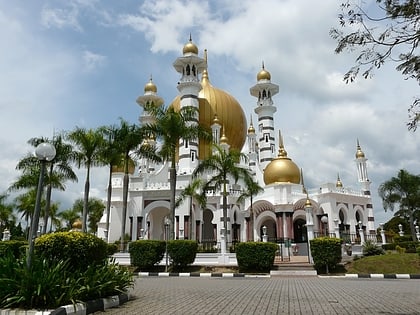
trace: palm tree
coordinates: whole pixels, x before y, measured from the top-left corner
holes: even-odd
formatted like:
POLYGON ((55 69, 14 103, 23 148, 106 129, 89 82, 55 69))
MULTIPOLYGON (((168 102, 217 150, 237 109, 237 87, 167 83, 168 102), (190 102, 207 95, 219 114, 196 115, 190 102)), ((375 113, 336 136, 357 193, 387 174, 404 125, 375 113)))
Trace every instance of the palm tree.
POLYGON ((389 180, 381 184, 378 190, 379 195, 382 199, 385 211, 389 209, 393 212, 395 205, 398 205, 399 209, 394 215, 397 216, 408 218, 408 220, 413 241, 416 241, 415 218, 419 216, 420 208, 420 176, 411 174, 405 170, 400 170, 397 177, 393 177, 389 180))
POLYGON ((242 202, 247 198, 250 198, 250 228, 251 226, 250 234, 250 238, 252 242, 254 239, 254 222, 253 201, 253 197, 264 191, 263 187, 262 187, 250 176, 245 179, 245 181, 250 181, 245 183, 245 185, 244 189, 239 197, 238 196, 237 202, 238 204, 242 202))
POLYGON ((207 141, 211 141, 211 133, 201 125, 197 124, 199 112, 197 108, 190 106, 183 107, 178 111, 172 107, 166 108, 163 106, 156 106, 152 103, 145 105, 144 109, 154 118, 155 122, 143 126, 143 131, 147 134, 154 135, 158 141, 161 140, 161 146, 158 155, 165 161, 171 162, 169 170, 170 176, 170 222, 171 220, 170 235, 171 240, 175 238, 174 222, 175 218, 175 206, 176 184, 177 180, 176 167, 177 149, 181 140, 188 141, 202 139, 207 141))
POLYGON ((70 132, 67 136, 76 149, 75 154, 73 158, 79 168, 82 166, 86 167, 87 171, 84 192, 84 203, 82 219, 82 231, 87 233, 87 226, 88 204, 90 188, 90 173, 91 167, 95 166, 104 165, 100 158, 100 151, 104 140, 101 133, 97 130, 93 129, 87 129, 76 127, 76 129, 70 132))
POLYGON ((0 232, 3 231, 3 228, 8 226, 11 221, 15 221, 15 218, 13 214, 13 205, 8 203, 6 203, 7 195, 8 194, 1 194, 0 197, 0 232))
POLYGON ((57 134, 51 141, 43 138, 33 138, 28 141, 28 143, 35 147, 44 142, 48 142, 52 144, 56 150, 56 154, 53 160, 49 162, 48 174, 46 182, 47 187, 46 196, 46 204, 44 214, 44 224, 42 234, 46 233, 51 205, 52 188, 57 188, 63 191, 65 190, 64 182, 68 180, 76 183, 78 179, 69 162, 76 158, 72 146, 69 144, 64 142, 63 135, 57 134))
MULTIPOLYGON (((25 218, 27 228, 28 226, 29 228, 29 222, 33 215, 34 211, 37 192, 37 189, 38 188, 34 187, 19 195, 14 200, 16 205, 17 211, 22 213, 21 218, 25 218)), ((41 206, 45 205, 45 201, 43 198, 41 201, 41 206)))
POLYGON ((215 149, 215 153, 201 162, 194 172, 193 177, 195 178, 201 175, 206 174, 210 175, 210 179, 208 179, 205 185, 204 191, 207 191, 210 187, 222 192, 223 202, 224 231, 227 233, 227 195, 228 197, 227 185, 231 177, 236 184, 240 178, 244 181, 245 185, 252 182, 252 176, 249 170, 238 165, 241 159, 246 160, 246 155, 236 150, 227 151, 217 145, 214 145, 215 149))
POLYGON ((196 201, 201 209, 204 209, 206 205, 206 197, 203 191, 203 185, 204 183, 201 178, 196 178, 192 180, 192 181, 181 193, 176 200, 175 205, 178 208, 186 198, 189 198, 189 219, 190 217, 189 226, 189 232, 188 239, 193 239, 193 211, 194 201, 196 201))
POLYGON ((71 229, 73 224, 76 220, 80 218, 80 215, 83 211, 83 207, 81 212, 80 209, 77 209, 71 208, 66 210, 65 210, 57 214, 58 217, 64 221, 67 229, 69 230, 71 229))
POLYGON ((103 146, 101 150, 100 157, 104 164, 108 166, 109 170, 108 179, 107 195, 106 210, 106 231, 109 231, 110 213, 111 206, 112 188, 112 179, 113 167, 121 163, 121 154, 118 148, 118 144, 116 140, 118 127, 113 125, 111 126, 104 126, 99 128, 99 130, 102 134, 104 138, 103 146))

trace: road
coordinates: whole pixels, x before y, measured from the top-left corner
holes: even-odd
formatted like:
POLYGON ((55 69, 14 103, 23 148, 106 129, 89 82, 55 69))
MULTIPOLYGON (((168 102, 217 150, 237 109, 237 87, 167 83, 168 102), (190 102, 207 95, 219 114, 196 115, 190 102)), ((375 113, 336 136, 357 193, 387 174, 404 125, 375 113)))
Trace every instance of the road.
POLYGON ((406 279, 357 279, 321 277, 281 277, 259 278, 217 278, 183 277, 146 277, 136 279, 135 286, 131 293, 136 298, 117 308, 109 309, 100 313, 105 315, 120 314, 184 314, 279 314, 341 314, 420 314, 420 280, 406 279))

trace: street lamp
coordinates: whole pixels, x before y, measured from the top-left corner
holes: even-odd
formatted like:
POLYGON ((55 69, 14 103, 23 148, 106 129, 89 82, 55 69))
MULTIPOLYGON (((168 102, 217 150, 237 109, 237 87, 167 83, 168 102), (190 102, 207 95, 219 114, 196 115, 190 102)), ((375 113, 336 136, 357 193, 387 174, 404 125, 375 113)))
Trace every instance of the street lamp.
POLYGON ((165 220, 165 253, 166 259, 165 268, 165 272, 169 271, 168 270, 168 243, 169 231, 170 221, 168 217, 166 217, 165 220))
POLYGON ((267 227, 264 225, 262 228, 263 235, 262 239, 263 237, 263 242, 267 242, 267 227))
POLYGON ((5 228, 3 232, 3 236, 2 241, 6 241, 10 240, 10 233, 9 229, 5 228))
POLYGON ((43 187, 43 182, 46 165, 46 162, 53 160, 56 154, 55 148, 52 144, 45 142, 38 144, 35 150, 35 155, 39 160, 41 165, 38 184, 37 191, 34 213, 32 218, 31 223, 29 234, 29 246, 27 258, 27 266, 29 270, 32 262, 32 258, 34 249, 34 242, 38 228, 39 219, 41 207, 41 198, 43 187))

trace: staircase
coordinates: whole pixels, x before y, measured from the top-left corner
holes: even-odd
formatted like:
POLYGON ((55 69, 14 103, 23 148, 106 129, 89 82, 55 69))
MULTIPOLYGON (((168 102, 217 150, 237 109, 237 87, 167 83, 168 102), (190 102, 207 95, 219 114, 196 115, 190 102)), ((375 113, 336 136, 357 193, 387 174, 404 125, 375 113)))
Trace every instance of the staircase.
POLYGON ((313 265, 308 262, 308 256, 291 256, 289 261, 289 258, 282 260, 280 256, 276 256, 274 261, 274 265, 270 273, 271 276, 317 276, 317 272, 313 267, 313 265))

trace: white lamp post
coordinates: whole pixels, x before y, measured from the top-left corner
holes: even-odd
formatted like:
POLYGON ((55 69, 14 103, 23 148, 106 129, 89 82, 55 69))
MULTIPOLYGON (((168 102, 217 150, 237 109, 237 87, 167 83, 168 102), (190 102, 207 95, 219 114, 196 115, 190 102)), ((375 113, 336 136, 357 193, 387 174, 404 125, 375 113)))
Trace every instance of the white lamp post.
POLYGON ((165 219, 165 253, 166 259, 165 268, 165 272, 169 271, 168 270, 168 242, 169 234, 170 220, 167 216, 165 219))
POLYGON ((401 237, 404 236, 404 233, 402 224, 399 224, 398 226, 399 230, 399 234, 401 237))
POLYGON ((420 229, 418 225, 415 226, 417 240, 420 241, 420 229))
POLYGON ((264 226, 262 228, 263 235, 262 240, 263 238, 263 242, 267 242, 268 239, 267 234, 267 228, 268 227, 264 226))
POLYGON ((365 239, 363 227, 362 221, 359 221, 358 223, 359 229, 360 241, 361 245, 364 245, 365 241, 365 239))
POLYGON ((10 233, 9 229, 5 228, 3 232, 3 236, 2 241, 6 241, 10 240, 10 233))
POLYGON ((384 228, 384 224, 382 223, 379 224, 381 237, 382 241, 382 244, 385 244, 386 242, 386 238, 384 228))
POLYGON ((38 226, 41 207, 41 199, 43 187, 43 182, 46 165, 46 162, 53 160, 56 154, 55 148, 52 144, 45 142, 38 144, 35 150, 35 155, 39 160, 41 164, 38 185, 36 199, 35 208, 31 223, 29 234, 29 246, 27 258, 27 265, 29 270, 31 265, 34 248, 34 242, 36 234, 38 230, 38 226))

